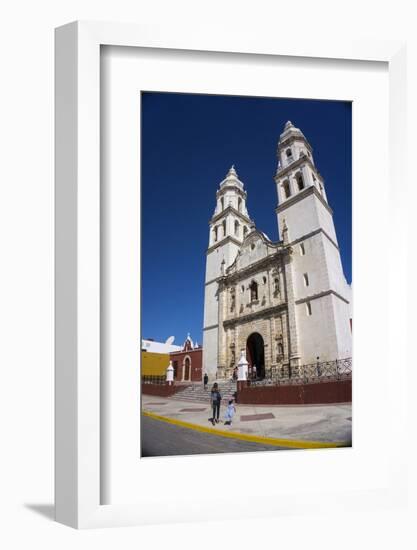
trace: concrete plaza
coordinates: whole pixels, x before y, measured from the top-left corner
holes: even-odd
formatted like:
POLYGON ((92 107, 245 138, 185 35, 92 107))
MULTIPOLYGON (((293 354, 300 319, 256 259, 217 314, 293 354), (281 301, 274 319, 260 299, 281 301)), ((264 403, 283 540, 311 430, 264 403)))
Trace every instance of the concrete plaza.
POLYGON ((317 446, 350 446, 352 441, 352 411, 351 403, 340 404, 293 406, 263 405, 242 405, 236 404, 236 413, 231 426, 223 424, 226 403, 222 404, 220 412, 220 423, 213 426, 208 420, 211 416, 211 408, 207 402, 196 402, 184 401, 174 398, 163 398, 142 394, 142 412, 149 417, 193 430, 204 431, 213 435, 217 432, 226 437, 242 437, 267 444, 270 438, 272 444, 290 448, 307 448, 317 446))

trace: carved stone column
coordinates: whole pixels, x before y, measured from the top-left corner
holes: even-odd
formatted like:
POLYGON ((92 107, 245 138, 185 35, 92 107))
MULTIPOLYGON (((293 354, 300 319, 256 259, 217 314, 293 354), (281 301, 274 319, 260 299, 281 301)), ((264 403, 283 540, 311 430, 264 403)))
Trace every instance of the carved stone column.
POLYGON ((219 314, 218 321, 218 352, 217 357, 218 361, 217 368, 217 374, 218 378, 224 378, 226 363, 227 350, 226 349, 226 335, 225 330, 223 323, 226 317, 227 303, 227 288, 225 285, 223 280, 219 280, 218 299, 218 310, 219 314))
POLYGON ((275 347, 275 338, 277 333, 276 324, 276 319, 272 316, 269 323, 270 327, 269 341, 270 349, 269 358, 270 356, 270 366, 269 371, 266 376, 271 376, 272 374, 272 369, 274 366, 276 362, 275 351, 274 353, 275 347))
POLYGON ((295 304, 293 280, 293 265, 291 257, 292 249, 288 248, 289 253, 284 260, 285 280, 286 298, 288 310, 288 325, 289 359, 290 367, 295 368, 297 372, 300 360, 297 323, 296 322, 295 304))

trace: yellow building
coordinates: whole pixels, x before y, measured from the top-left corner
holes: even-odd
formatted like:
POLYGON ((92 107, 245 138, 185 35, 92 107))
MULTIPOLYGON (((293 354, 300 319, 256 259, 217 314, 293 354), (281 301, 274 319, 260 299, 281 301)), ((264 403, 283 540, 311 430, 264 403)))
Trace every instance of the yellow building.
POLYGON ((141 351, 141 376, 162 376, 166 375, 166 371, 170 361, 170 357, 168 353, 158 353, 146 351, 141 351))

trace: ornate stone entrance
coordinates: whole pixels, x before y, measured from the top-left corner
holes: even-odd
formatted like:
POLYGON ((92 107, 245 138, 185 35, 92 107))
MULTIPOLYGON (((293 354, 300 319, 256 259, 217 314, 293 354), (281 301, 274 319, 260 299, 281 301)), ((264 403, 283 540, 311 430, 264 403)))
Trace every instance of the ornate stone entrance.
POLYGON ((262 337, 259 333, 255 332, 248 337, 246 345, 246 355, 249 366, 249 371, 250 373, 254 364, 256 367, 257 378, 265 378, 265 360, 264 345, 264 341, 262 337))

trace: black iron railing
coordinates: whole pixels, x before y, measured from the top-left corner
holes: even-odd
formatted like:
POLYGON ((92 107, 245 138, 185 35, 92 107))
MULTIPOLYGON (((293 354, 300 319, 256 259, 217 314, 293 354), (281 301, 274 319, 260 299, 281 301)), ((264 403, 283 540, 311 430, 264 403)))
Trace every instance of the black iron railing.
POLYGON ((331 381, 348 380, 352 378, 352 358, 347 358, 338 360, 313 363, 296 367, 287 365, 273 367, 265 372, 265 377, 261 379, 255 379, 249 376, 250 386, 277 385, 288 385, 316 383, 331 381))
POLYGON ((142 383, 145 384, 156 384, 165 385, 166 383, 166 376, 164 375, 157 376, 153 375, 143 375, 142 378, 142 383))

